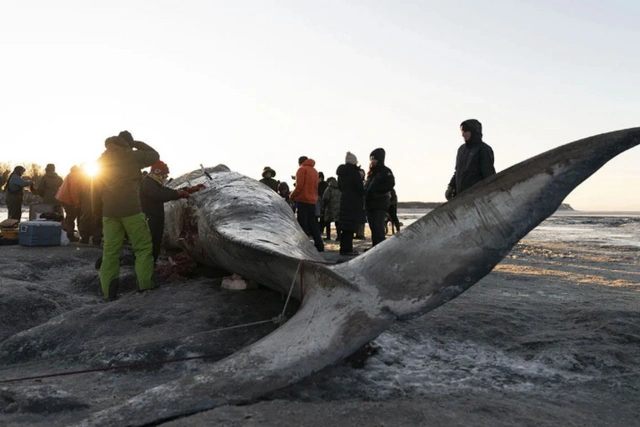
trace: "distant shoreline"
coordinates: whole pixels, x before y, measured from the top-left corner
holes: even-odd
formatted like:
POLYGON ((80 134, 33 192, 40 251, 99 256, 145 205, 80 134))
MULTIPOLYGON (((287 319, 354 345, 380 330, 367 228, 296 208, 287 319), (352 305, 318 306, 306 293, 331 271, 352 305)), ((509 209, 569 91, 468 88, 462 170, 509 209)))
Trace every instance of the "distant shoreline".
MULTIPOLYGON (((410 201, 408 202, 398 202, 398 208, 407 209, 434 209, 445 203, 443 202, 428 202, 410 201)), ((558 210, 575 211, 568 203, 562 203, 558 209, 558 210)))

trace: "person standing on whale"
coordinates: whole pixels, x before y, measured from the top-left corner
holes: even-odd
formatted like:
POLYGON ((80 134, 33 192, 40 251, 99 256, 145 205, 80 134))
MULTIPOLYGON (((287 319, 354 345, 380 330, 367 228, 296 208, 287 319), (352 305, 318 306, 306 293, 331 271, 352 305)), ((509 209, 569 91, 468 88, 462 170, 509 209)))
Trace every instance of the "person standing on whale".
POLYGON ((492 148, 483 141, 482 125, 477 119, 470 119, 462 122, 460 126, 461 132, 465 143, 459 147, 456 158, 456 162, 455 171, 451 179, 445 194, 446 199, 449 200, 486 178, 496 173, 494 166, 494 154, 492 148))

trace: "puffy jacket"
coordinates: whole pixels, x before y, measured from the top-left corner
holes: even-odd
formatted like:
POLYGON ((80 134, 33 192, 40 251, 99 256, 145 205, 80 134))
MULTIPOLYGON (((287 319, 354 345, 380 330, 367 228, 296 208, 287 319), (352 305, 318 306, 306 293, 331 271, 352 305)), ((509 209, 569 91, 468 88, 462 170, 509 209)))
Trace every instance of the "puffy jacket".
POLYGON ((322 197, 322 215, 325 222, 337 222, 340 214, 340 206, 341 192, 339 188, 338 181, 334 179, 328 180, 328 186, 322 197))
POLYGON ((391 170, 385 166, 385 159, 386 155, 384 149, 378 148, 371 153, 370 156, 376 158, 377 162, 370 171, 364 186, 365 194, 365 208, 368 210, 381 210, 388 211, 390 205, 391 193, 395 185, 395 179, 391 170))
POLYGON ((296 174, 296 186, 290 197, 291 199, 296 201, 315 205, 318 201, 318 173, 314 167, 316 162, 312 159, 307 159, 301 165, 296 174))
POLYGON ((336 173, 338 177, 338 184, 341 192, 339 216, 338 221, 342 230, 355 232, 360 224, 364 224, 366 220, 366 214, 364 208, 364 192, 362 176, 363 172, 359 167, 350 163, 345 163, 338 167, 336 173))
POLYGON ((38 194, 42 197, 44 203, 52 205, 59 205, 60 203, 55 197, 56 194, 63 182, 63 180, 56 172, 52 171, 48 171, 39 181, 37 187, 38 194))
POLYGON ((100 198, 93 203, 94 211, 101 203, 102 217, 128 217, 142 212, 139 194, 139 184, 142 178, 141 169, 152 165, 159 160, 159 154, 152 148, 143 142, 135 141, 134 146, 137 150, 133 150, 122 137, 112 137, 107 139, 106 150, 97 161, 100 171, 98 177, 94 181, 94 198, 100 198))
POLYGON ((496 173, 494 166, 494 154, 492 148, 479 138, 473 138, 459 147, 456 158, 455 172, 449 184, 456 190, 456 196, 484 179, 496 173))

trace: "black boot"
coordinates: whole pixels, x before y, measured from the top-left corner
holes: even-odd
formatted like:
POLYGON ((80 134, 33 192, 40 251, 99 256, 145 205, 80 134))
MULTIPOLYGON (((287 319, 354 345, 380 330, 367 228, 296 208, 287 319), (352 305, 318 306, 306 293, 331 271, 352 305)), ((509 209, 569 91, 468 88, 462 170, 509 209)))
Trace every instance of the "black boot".
POLYGON ((118 295, 119 285, 119 278, 116 278, 111 281, 109 286, 109 290, 108 295, 109 293, 108 299, 109 301, 113 301, 117 299, 118 295))

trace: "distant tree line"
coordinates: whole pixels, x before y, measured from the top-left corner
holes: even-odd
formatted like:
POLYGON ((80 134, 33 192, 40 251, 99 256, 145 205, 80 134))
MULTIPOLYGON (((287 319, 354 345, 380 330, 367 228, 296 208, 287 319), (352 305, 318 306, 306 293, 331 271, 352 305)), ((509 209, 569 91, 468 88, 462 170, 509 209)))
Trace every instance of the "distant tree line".
MULTIPOLYGON (((44 168, 38 164, 34 163, 28 163, 24 164, 21 164, 26 170, 22 178, 26 180, 30 180, 37 183, 42 176, 44 176, 44 168)), ((7 162, 0 162, 0 187, 3 188, 7 181, 10 174, 17 165, 13 165, 7 162)))

